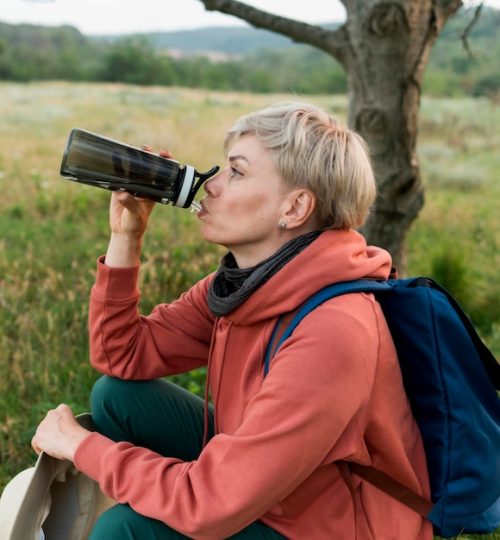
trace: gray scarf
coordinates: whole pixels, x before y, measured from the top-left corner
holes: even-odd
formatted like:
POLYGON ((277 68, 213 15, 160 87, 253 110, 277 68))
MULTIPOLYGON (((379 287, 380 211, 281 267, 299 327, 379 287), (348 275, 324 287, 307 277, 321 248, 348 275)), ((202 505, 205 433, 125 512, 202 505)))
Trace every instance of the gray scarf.
POLYGON ((211 311, 218 317, 226 315, 242 304, 252 293, 269 279, 299 253, 307 247, 320 235, 322 231, 314 231, 293 239, 284 245, 273 255, 253 267, 245 269, 238 268, 236 260, 230 251, 225 255, 208 291, 208 305, 211 311))

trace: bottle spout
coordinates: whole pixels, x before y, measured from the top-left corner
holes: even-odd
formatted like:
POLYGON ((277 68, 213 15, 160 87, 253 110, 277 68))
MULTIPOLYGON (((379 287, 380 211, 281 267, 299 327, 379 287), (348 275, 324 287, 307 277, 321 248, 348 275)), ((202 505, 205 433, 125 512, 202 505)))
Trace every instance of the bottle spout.
POLYGON ((220 167, 218 166, 214 166, 208 171, 204 173, 201 173, 197 171, 196 174, 199 178, 199 180, 196 186, 196 190, 197 188, 198 190, 201 185, 201 184, 214 175, 219 171, 220 167))
POLYGON ((197 192, 205 181, 207 180, 218 172, 220 168, 219 166, 215 166, 211 168, 211 169, 204 173, 200 173, 199 171, 195 171, 195 177, 199 179, 191 189, 188 201, 188 204, 183 207, 190 207, 193 200, 197 192))
POLYGON ((191 203, 190 208, 191 213, 198 212, 202 210, 202 207, 200 203, 196 201, 193 200, 191 203))
POLYGON ((209 171, 202 173, 196 170, 191 166, 186 165, 185 170, 186 170, 180 192, 177 196, 173 205, 184 208, 190 208, 197 192, 205 181, 215 174, 216 174, 220 167, 216 166, 212 167, 209 171))

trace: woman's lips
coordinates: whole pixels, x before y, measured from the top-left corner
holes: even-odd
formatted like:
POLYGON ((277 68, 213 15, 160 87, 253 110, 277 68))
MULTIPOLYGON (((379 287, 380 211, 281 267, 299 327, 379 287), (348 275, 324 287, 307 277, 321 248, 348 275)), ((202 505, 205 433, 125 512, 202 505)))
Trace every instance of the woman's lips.
POLYGON ((203 201, 202 199, 199 203, 201 207, 201 211, 200 209, 197 213, 198 218, 201 218, 208 214, 208 211, 207 211, 203 201))

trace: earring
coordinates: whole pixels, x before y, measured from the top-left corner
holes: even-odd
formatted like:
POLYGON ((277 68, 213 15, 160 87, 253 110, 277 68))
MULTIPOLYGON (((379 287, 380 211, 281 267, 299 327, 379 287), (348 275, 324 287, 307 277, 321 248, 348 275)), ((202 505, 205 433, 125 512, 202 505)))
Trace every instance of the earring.
POLYGON ((280 221, 279 224, 279 228, 282 230, 286 229, 287 225, 288 224, 284 221, 280 221))

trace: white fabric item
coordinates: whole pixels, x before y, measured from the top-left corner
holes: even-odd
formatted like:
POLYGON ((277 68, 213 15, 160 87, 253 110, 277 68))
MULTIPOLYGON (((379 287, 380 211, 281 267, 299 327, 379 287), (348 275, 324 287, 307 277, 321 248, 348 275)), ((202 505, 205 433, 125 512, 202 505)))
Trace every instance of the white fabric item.
MULTIPOLYGON (((97 517, 104 511, 116 503, 103 494, 97 483, 75 469, 71 462, 57 460, 43 453, 38 456, 35 466, 20 472, 7 484, 0 498, 0 540, 86 540, 97 517)), ((77 420, 88 429, 92 429, 90 414, 77 416, 77 420)))

